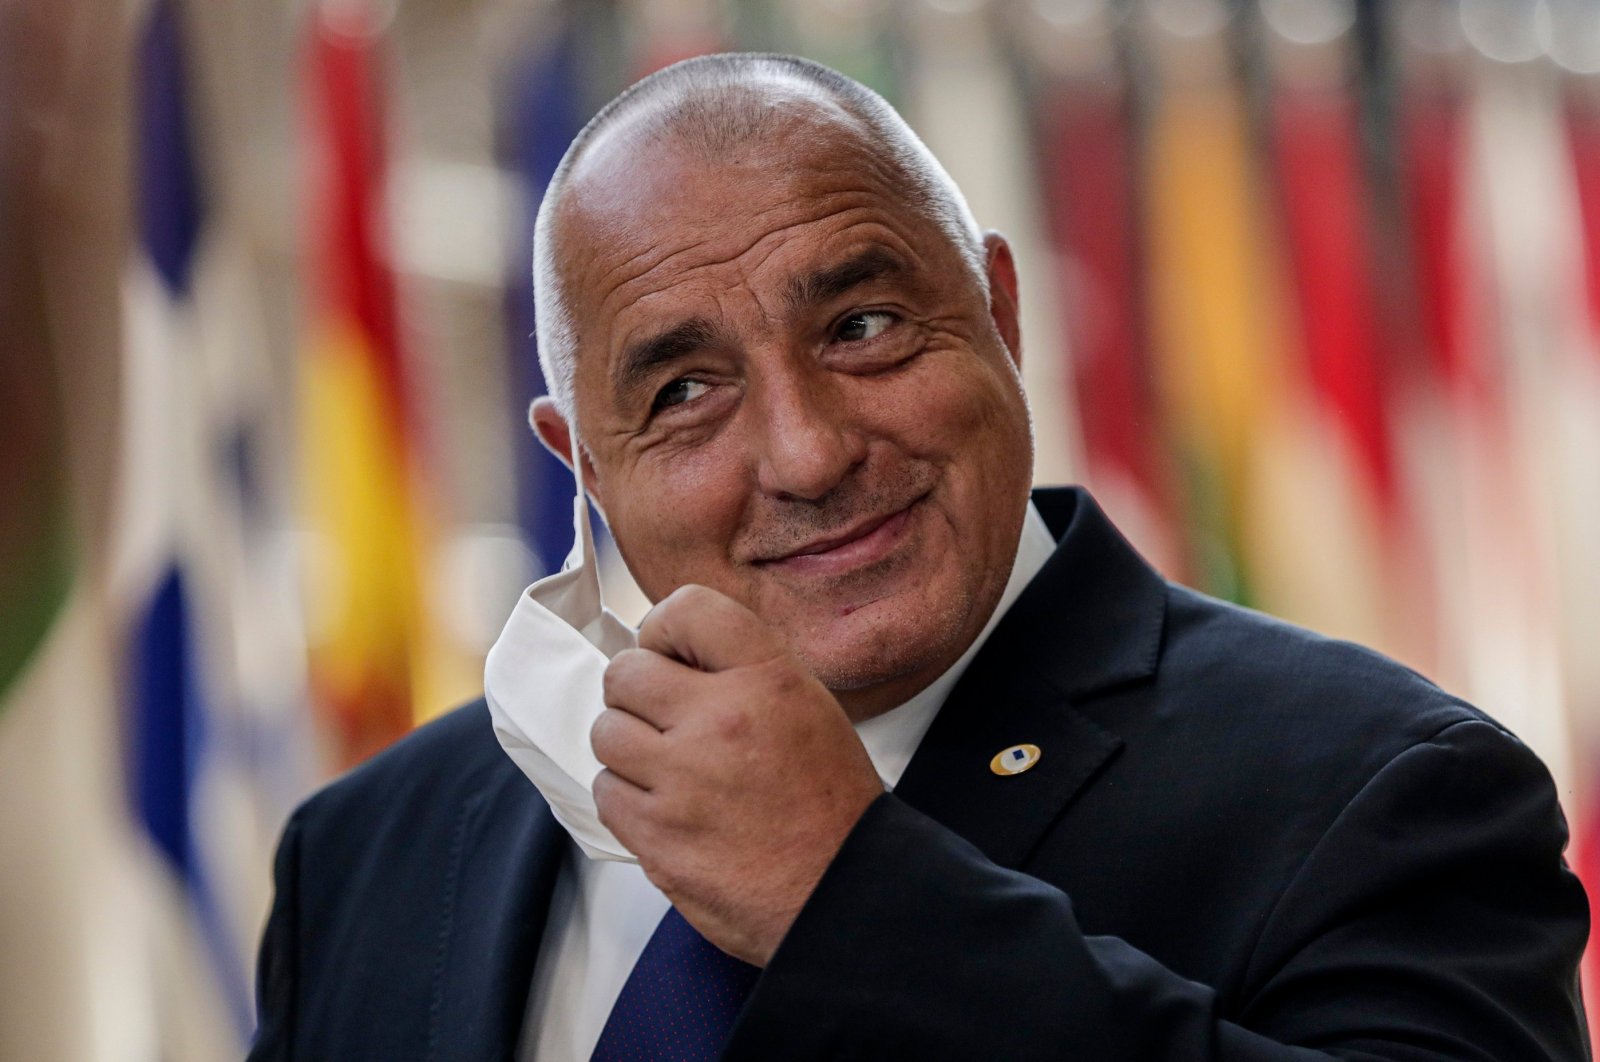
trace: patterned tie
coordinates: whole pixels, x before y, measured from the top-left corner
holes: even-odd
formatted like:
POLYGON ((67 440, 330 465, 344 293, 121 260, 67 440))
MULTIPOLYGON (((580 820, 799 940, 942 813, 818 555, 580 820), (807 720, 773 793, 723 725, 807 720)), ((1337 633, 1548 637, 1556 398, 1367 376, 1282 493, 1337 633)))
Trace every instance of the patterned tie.
POLYGON ((710 1062, 718 1057, 761 970, 724 953, 706 940, 672 907, 662 919, 628 978, 600 1036, 590 1062, 710 1062))

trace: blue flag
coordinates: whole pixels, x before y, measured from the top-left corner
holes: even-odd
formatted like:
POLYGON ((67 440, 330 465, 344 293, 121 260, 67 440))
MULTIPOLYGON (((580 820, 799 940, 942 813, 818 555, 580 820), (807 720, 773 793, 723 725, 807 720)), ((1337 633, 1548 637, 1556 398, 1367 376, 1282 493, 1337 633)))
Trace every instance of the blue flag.
POLYGON ((538 362, 531 260, 534 224, 542 197, 566 148, 587 119, 579 42, 575 27, 566 26, 538 40, 532 53, 514 71, 506 96, 504 142, 506 163, 521 178, 525 191, 520 237, 512 252, 506 302, 509 334, 509 359, 517 436, 514 447, 519 522, 546 575, 559 569, 572 542, 572 474, 525 428, 527 404, 534 396, 549 393, 538 362))

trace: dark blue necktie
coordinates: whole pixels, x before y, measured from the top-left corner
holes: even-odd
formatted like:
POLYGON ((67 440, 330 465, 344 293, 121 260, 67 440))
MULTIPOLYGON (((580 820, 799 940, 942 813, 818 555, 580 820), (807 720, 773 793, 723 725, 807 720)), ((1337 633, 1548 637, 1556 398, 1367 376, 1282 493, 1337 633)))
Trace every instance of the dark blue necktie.
POLYGON ((591 1062, 706 1062, 716 1059, 726 1043, 740 1011, 761 970, 725 954, 702 937, 673 907, 662 919, 627 980, 601 1034, 591 1062))

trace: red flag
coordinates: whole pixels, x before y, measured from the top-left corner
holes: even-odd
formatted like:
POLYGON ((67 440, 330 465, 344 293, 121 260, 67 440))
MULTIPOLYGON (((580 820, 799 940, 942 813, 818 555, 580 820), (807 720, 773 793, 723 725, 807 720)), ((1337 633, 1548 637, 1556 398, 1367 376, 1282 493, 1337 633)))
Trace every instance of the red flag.
MULTIPOLYGON (((1570 650, 1565 661, 1567 688, 1574 716, 1576 770, 1579 796, 1572 859, 1592 898, 1600 881, 1600 665, 1592 653, 1594 633, 1600 630, 1600 560, 1593 551, 1592 536, 1597 521, 1595 462, 1600 459, 1600 361, 1591 356, 1600 350, 1600 343, 1591 343, 1588 359, 1571 362, 1563 397, 1581 403, 1575 431, 1568 436, 1577 446, 1567 461, 1587 479, 1588 491, 1570 482, 1564 501, 1568 504, 1569 562, 1562 574, 1566 593, 1564 616, 1570 650)), ((1574 88, 1568 96, 1565 116, 1583 237, 1584 283, 1592 332, 1600 332, 1600 99, 1574 88)), ((1582 966, 1591 1028, 1600 1028, 1600 948, 1593 933, 1582 966)))
POLYGON ((1072 355, 1072 388, 1083 435, 1087 482, 1136 545, 1174 578, 1185 577, 1172 523, 1171 472, 1164 462, 1160 421, 1142 313, 1133 130, 1128 86, 1119 71, 1101 71, 1101 77, 1068 77, 1045 97, 1040 114, 1041 183, 1051 235, 1063 267, 1058 272, 1059 301, 1072 355))
POLYGON ((384 116, 373 60, 374 35, 348 4, 319 6, 313 22, 310 80, 315 170, 311 189, 311 337, 303 359, 302 453, 312 526, 317 532, 309 594, 312 687, 334 722, 338 757, 346 766, 379 749, 412 726, 424 620, 420 550, 423 538, 418 522, 415 415, 399 334, 394 278, 389 265, 384 226, 385 161, 384 116))
POLYGON ((1586 265, 1585 272, 1585 289, 1592 318, 1600 324, 1600 99, 1592 94, 1580 97, 1574 93, 1567 98, 1566 117, 1580 211, 1586 265))
MULTIPOLYGON (((1375 201, 1360 133, 1359 97, 1351 77, 1353 37, 1347 32, 1313 44, 1271 38, 1270 153, 1294 291, 1299 357, 1283 399, 1301 404, 1297 434, 1304 444, 1296 485, 1280 486, 1277 504, 1315 517, 1273 550, 1287 554, 1263 579, 1262 602, 1333 633, 1367 642, 1421 667, 1431 662, 1431 588, 1399 481, 1391 403, 1396 356, 1378 298, 1372 212, 1375 201), (1316 572, 1335 567, 1331 577, 1316 572)), ((1279 535, 1296 524, 1281 520, 1279 535)))
POLYGON ((1383 384, 1383 350, 1372 281, 1366 210, 1370 197, 1364 183, 1355 98, 1342 85, 1322 80, 1284 78, 1276 87, 1273 104, 1273 140, 1290 257, 1295 277, 1302 328, 1302 343, 1311 384, 1360 458, 1369 486, 1391 518, 1396 507, 1395 474, 1383 384))

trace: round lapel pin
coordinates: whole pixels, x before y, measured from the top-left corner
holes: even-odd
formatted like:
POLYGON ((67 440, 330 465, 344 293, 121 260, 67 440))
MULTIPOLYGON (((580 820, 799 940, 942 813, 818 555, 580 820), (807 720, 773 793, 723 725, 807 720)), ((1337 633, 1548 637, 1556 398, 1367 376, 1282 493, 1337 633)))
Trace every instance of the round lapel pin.
POLYGON ((1031 744, 1019 744, 1007 748, 996 754, 990 762, 990 768, 993 773, 1000 776, 1010 776, 1025 772, 1039 762, 1042 754, 1038 746, 1031 744))

